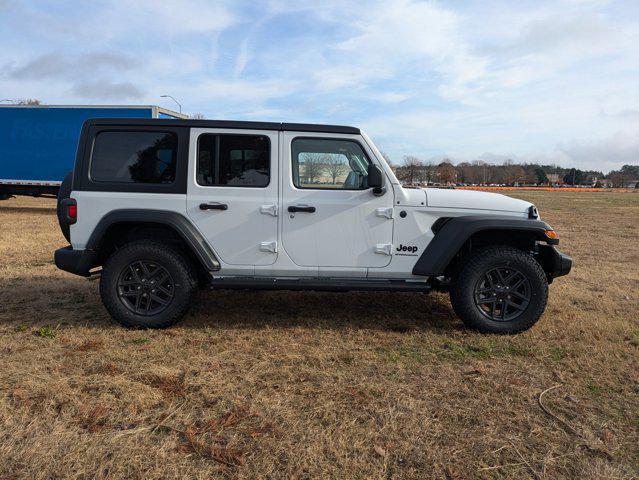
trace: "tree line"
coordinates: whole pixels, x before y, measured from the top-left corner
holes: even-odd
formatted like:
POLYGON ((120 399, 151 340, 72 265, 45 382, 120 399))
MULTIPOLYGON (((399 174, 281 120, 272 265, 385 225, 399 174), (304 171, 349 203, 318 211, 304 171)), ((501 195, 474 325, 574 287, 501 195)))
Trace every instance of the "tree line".
POLYGON ((397 177, 402 183, 412 185, 426 185, 430 184, 449 185, 506 185, 511 186, 534 185, 557 185, 611 187, 615 188, 633 186, 639 181, 639 165, 624 165, 621 169, 612 171, 606 174, 601 171, 562 167, 555 165, 543 165, 531 163, 515 163, 509 160, 500 165, 493 164, 481 161, 463 162, 454 165, 448 158, 437 163, 424 161, 415 156, 405 156, 401 165, 392 165, 397 177))
POLYGON ((327 153, 306 152, 300 155, 300 169, 305 177, 303 182, 312 184, 320 182, 325 176, 333 184, 337 183, 337 179, 347 174, 349 170, 348 165, 344 159, 344 156, 327 153))

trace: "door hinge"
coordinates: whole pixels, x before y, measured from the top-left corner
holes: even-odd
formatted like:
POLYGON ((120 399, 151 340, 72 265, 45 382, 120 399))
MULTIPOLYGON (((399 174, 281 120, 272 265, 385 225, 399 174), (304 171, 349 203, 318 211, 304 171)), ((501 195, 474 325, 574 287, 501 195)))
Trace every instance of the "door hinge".
POLYGON ((272 253, 277 253, 277 241, 272 241, 268 242, 261 242, 260 245, 259 250, 263 252, 272 253))
POLYGON ((278 216, 278 206, 275 204, 271 205, 262 205, 260 209, 260 213, 265 214, 267 214, 276 217, 278 216))
POLYGON ((387 255, 392 255, 392 244, 376 244, 375 249, 375 253, 377 253, 387 255))
POLYGON ((388 207, 390 208, 377 208, 376 211, 376 215, 380 217, 384 217, 389 219, 393 219, 394 217, 394 211, 393 207, 388 207))

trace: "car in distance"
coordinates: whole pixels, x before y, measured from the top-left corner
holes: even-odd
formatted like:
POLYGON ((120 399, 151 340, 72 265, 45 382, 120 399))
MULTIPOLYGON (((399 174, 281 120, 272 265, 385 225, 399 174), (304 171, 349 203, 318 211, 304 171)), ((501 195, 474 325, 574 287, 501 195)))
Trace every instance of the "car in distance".
POLYGON ((427 292, 434 289, 449 291, 453 309, 465 325, 483 332, 514 333, 530 328, 545 311, 549 283, 571 270, 572 260, 557 249, 558 236, 529 202, 487 192, 403 187, 372 141, 360 129, 347 126, 202 120, 93 119, 83 125, 74 169, 61 186, 58 203, 59 224, 70 245, 55 252, 55 263, 61 269, 84 277, 100 273, 100 295, 107 310, 119 323, 132 328, 158 328, 171 326, 186 314, 199 288, 263 290, 382 291, 427 292))

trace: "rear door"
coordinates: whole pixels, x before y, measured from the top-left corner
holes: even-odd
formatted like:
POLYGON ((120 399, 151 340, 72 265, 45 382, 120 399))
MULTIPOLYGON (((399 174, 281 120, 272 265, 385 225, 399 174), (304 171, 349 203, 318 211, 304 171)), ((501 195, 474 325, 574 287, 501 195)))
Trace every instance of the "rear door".
POLYGON ((187 209, 188 215, 205 237, 222 262, 231 265, 270 265, 276 261, 278 248, 277 228, 278 200, 278 131, 261 131, 202 128, 195 128, 191 130, 189 173, 187 196, 187 209))

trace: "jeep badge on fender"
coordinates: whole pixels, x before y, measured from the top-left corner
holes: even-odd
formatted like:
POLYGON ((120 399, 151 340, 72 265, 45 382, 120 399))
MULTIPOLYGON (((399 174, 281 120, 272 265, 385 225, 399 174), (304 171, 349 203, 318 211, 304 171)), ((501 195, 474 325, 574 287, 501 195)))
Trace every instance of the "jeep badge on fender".
POLYGON ((178 322, 196 300, 197 288, 230 289, 352 290, 426 292, 434 288, 448 290, 455 311, 467 326, 484 332, 513 333, 533 326, 545 310, 549 282, 570 272, 572 260, 557 249, 558 236, 529 202, 491 193, 428 188, 403 188, 377 147, 358 128, 334 125, 170 119, 92 119, 84 123, 74 168, 59 189, 58 220, 69 246, 55 251, 55 264, 61 269, 81 276, 100 275, 100 294, 104 305, 113 318, 125 326, 135 328, 163 328, 178 322), (394 239, 410 239, 410 244, 401 243, 393 249, 394 239))
POLYGON ((401 244, 396 248, 397 252, 407 252, 410 254, 414 254, 417 252, 418 248, 417 246, 411 246, 401 245, 401 244))

